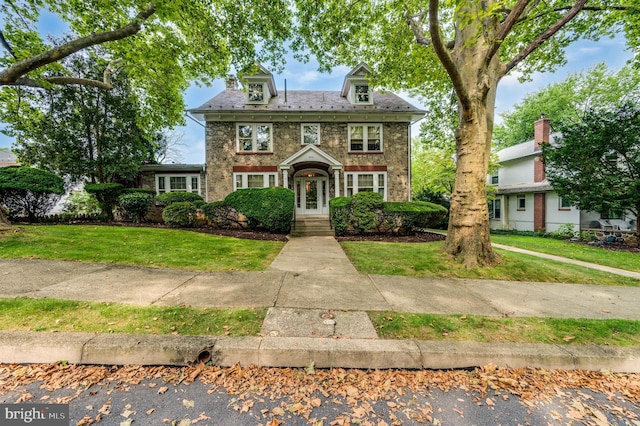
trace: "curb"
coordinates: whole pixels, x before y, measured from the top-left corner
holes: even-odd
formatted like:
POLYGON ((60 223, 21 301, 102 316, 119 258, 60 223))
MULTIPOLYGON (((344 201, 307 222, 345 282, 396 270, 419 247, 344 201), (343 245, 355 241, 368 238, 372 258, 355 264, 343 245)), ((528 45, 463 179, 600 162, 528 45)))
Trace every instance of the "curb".
POLYGON ((51 363, 63 360, 73 364, 138 365, 170 365, 185 366, 201 361, 223 366, 231 366, 235 364, 271 367, 306 367, 313 361, 315 368, 406 369, 446 369, 476 367, 492 363, 499 367, 516 368, 575 369, 632 373, 640 373, 640 347, 632 347, 494 343, 397 340, 274 337, 242 337, 238 338, 197 336, 67 333, 0 332, 0 363, 51 363))

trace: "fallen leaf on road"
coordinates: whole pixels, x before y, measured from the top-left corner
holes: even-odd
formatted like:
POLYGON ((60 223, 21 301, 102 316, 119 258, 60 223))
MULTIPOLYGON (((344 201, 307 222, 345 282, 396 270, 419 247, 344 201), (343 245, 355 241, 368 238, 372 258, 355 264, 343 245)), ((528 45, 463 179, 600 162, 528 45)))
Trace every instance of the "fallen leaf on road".
POLYGON ((164 387, 159 388, 157 393, 159 394, 163 394, 167 392, 168 391, 168 387, 164 386, 164 387))
POLYGON ((195 404, 193 400, 189 400, 183 399, 183 406, 187 408, 192 408, 196 405, 195 404))

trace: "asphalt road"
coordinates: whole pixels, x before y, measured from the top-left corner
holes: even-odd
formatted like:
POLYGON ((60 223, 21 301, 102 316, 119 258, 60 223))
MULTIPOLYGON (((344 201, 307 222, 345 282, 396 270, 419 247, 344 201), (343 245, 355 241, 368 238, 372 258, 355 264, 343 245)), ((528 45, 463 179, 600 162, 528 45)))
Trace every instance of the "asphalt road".
MULTIPOLYGON (((8 375, 21 375, 25 372, 17 366, 5 369, 0 376, 0 403, 15 403, 24 399, 30 403, 69 402, 71 425, 91 424, 100 420, 99 425, 253 425, 381 425, 401 424, 480 425, 544 425, 551 424, 637 425, 640 419, 640 400, 612 391, 609 385, 603 385, 603 391, 595 392, 579 387, 570 389, 557 383, 536 397, 522 398, 516 393, 499 389, 474 390, 460 382, 440 382, 436 385, 415 386, 401 383, 416 372, 353 372, 349 370, 337 370, 314 384, 287 386, 285 380, 306 375, 305 370, 275 369, 236 371, 232 369, 216 370, 216 382, 201 379, 167 381, 167 373, 149 369, 151 378, 105 377, 112 373, 101 374, 105 379, 98 383, 84 379, 94 373, 81 371, 77 379, 60 386, 53 384, 62 372, 50 370, 51 377, 24 385, 6 385, 8 375), (350 384, 343 386, 341 380, 350 384), (255 377, 261 374, 269 377, 255 377)), ((478 374, 461 370, 459 378, 478 374)))

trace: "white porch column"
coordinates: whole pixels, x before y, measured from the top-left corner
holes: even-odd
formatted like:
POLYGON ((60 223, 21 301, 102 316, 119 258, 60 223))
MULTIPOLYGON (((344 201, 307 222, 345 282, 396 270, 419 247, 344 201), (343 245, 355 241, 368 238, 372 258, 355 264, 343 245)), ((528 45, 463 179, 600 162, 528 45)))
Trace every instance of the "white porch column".
POLYGON ((282 182, 283 180, 283 185, 282 185, 284 188, 288 188, 288 172, 289 168, 288 167, 286 168, 282 168, 283 177, 282 182))
POLYGON ((340 197, 340 180, 339 176, 340 172, 340 169, 334 169, 334 178, 335 194, 335 198, 340 197))

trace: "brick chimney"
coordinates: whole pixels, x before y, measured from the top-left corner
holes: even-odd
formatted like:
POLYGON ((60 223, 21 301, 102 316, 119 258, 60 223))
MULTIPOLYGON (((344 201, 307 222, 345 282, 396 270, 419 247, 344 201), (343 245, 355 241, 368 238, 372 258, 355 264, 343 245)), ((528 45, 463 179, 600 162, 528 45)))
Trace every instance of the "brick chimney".
POLYGON ((536 151, 540 149, 540 145, 544 142, 550 142, 550 119, 546 118, 544 113, 542 113, 540 119, 534 122, 534 148, 536 151))
POLYGON ((226 89, 229 90, 236 90, 237 88, 237 80, 235 76, 231 74, 230 73, 227 77, 226 82, 226 89))
MULTIPOLYGON (((541 148, 541 144, 550 142, 550 120, 546 118, 544 114, 541 114, 541 118, 534 123, 534 150, 538 152, 541 148)), ((534 159, 534 182, 541 182, 545 180, 546 176, 545 168, 541 156, 537 155, 534 159)))

